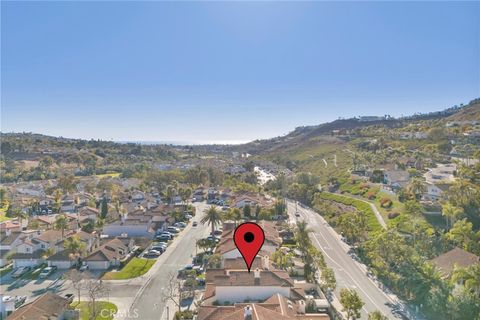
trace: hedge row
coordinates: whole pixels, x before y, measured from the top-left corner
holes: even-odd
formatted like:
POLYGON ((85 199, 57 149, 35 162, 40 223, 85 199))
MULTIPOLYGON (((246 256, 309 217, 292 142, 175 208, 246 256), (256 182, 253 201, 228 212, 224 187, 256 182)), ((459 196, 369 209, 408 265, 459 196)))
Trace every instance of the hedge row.
POLYGON ((365 215, 368 231, 373 232, 377 231, 382 230, 382 228, 375 215, 375 214, 369 204, 364 202, 360 200, 336 194, 321 192, 316 195, 322 199, 333 201, 344 204, 345 205, 349 205, 354 207, 358 210, 363 212, 365 215))

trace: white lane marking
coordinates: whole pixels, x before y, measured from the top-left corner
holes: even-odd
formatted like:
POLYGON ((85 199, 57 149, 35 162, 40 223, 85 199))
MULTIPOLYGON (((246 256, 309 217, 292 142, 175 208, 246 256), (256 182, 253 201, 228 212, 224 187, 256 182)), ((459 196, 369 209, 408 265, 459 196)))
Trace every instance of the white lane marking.
MULTIPOLYGON (((371 297, 365 292, 357 281, 355 281, 348 271, 344 270, 344 272, 352 281, 353 282, 359 286, 359 288, 372 303, 373 305, 379 309, 382 309, 382 307, 379 307, 371 297)), ((315 233, 312 233, 313 237, 316 241, 318 244, 320 248, 325 254, 334 264, 338 266, 339 269, 342 269, 342 266, 338 263, 331 257, 330 257, 317 238, 315 233)), ((324 239, 327 244, 329 242, 328 241, 320 232, 320 236, 324 239)), ((302 213, 306 214, 306 213, 301 210, 302 213)))
MULTIPOLYGON (((391 297, 380 289, 378 286, 378 284, 373 281, 370 277, 366 276, 366 280, 367 279, 371 282, 374 287, 378 289, 379 293, 383 294, 389 301, 395 304, 399 302, 403 304, 402 302, 398 300, 395 295, 395 299, 391 297)), ((362 271, 367 272, 366 267, 366 266, 359 263, 359 262, 352 259, 352 262, 362 271)), ((319 215, 315 212, 311 210, 306 209, 305 211, 308 213, 302 212, 306 215, 309 213, 313 215, 315 220, 315 218, 321 219, 319 218, 324 218, 320 216, 316 216, 319 215)), ((331 235, 334 237, 337 235, 333 228, 327 228, 331 235)), ((329 241, 320 233, 327 243, 329 241)), ((341 244, 343 245, 343 241, 341 244)), ((347 250, 344 251, 347 252, 347 250)))

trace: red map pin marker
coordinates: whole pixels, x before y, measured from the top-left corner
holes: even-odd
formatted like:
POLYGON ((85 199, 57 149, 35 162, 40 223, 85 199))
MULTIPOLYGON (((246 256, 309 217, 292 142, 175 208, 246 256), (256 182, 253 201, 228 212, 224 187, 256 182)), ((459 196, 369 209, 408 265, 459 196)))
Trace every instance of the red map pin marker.
POLYGON ((257 254, 260 250, 263 245, 265 239, 265 235, 263 230, 257 223, 247 222, 240 225, 235 229, 234 234, 234 242, 237 248, 240 252, 247 266, 249 273, 252 264, 257 254))

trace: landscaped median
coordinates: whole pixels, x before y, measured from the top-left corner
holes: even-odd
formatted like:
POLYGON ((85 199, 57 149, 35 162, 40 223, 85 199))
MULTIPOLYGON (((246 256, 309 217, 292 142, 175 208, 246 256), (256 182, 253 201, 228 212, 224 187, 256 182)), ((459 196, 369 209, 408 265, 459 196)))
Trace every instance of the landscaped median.
POLYGON ((367 227, 369 232, 373 232, 382 230, 382 227, 378 221, 372 209, 369 204, 361 200, 356 199, 337 194, 328 193, 324 192, 320 192, 315 195, 321 199, 333 201, 347 205, 355 207, 357 210, 361 211, 365 214, 366 222, 367 227))
POLYGON ((81 301, 80 303, 74 302, 69 306, 80 311, 80 320, 93 320, 91 319, 100 320, 109 320, 113 319, 115 314, 117 313, 118 309, 116 305, 110 302, 104 301, 95 301, 95 311, 96 315, 94 318, 92 317, 93 313, 93 308, 91 303, 87 301, 81 301))
POLYGON ((119 271, 114 271, 108 272, 101 278, 104 280, 119 280, 135 278, 141 276, 147 272, 153 265, 157 261, 154 259, 147 259, 134 257, 119 271))

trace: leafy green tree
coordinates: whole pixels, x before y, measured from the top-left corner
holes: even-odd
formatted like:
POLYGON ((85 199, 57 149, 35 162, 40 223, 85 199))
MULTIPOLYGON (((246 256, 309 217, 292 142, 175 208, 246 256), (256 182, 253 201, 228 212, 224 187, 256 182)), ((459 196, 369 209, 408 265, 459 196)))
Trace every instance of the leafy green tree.
POLYGON ((199 239, 196 243, 197 247, 202 250, 205 251, 211 248, 214 248, 216 244, 215 245, 215 241, 210 240, 206 238, 202 238, 204 239, 199 239))
POLYGON ((381 313, 381 312, 377 310, 377 311, 372 312, 368 314, 368 320, 388 320, 388 317, 387 317, 381 313))
POLYGON ((243 214, 245 218, 250 218, 251 216, 251 209, 250 205, 246 204, 243 208, 243 214))
POLYGON ((258 222, 259 219, 259 216, 261 212, 262 208, 261 207, 257 205, 255 208, 255 218, 258 222))
POLYGON ((108 203, 106 197, 103 197, 103 198, 101 202, 100 211, 100 215, 102 219, 105 219, 107 217, 108 213, 108 203))
POLYGON ((422 214, 423 210, 422 206, 417 202, 413 200, 412 200, 405 202, 405 212, 410 215, 416 217, 420 216, 422 214))
POLYGON ((4 188, 0 188, 0 206, 3 207, 7 200, 7 190, 4 188))
POLYGON ((365 238, 366 231, 366 227, 365 218, 363 212, 357 212, 353 213, 346 213, 341 215, 338 220, 338 225, 342 233, 347 239, 349 242, 354 243, 361 240, 365 238))
POLYGON ((455 245, 460 247, 468 251, 476 253, 478 252, 478 246, 479 248, 478 241, 479 235, 473 231, 473 224, 466 219, 462 219, 457 221, 446 235, 448 239, 454 243, 455 245))
POLYGON ((279 269, 285 270, 293 265, 293 260, 290 254, 286 253, 285 251, 280 248, 279 247, 272 255, 272 261, 276 264, 279 269))
POLYGON ((333 269, 326 267, 328 268, 323 268, 321 271, 321 277, 320 275, 321 285, 322 289, 330 291, 330 290, 334 290, 336 287, 336 280, 335 275, 333 269))
POLYGON ((466 289, 473 293, 475 297, 480 298, 480 264, 477 263, 466 268, 456 268, 452 276, 452 281, 458 283, 463 283, 466 289))
POLYGON ((210 224, 211 226, 211 233, 213 236, 215 229, 216 225, 221 223, 223 218, 221 214, 214 206, 210 206, 205 215, 200 221, 203 224, 210 224))
POLYGON ((361 316, 360 311, 364 304, 356 291, 352 289, 343 288, 340 292, 340 302, 343 307, 343 311, 347 313, 347 318, 349 319, 353 317, 357 318, 361 316))

